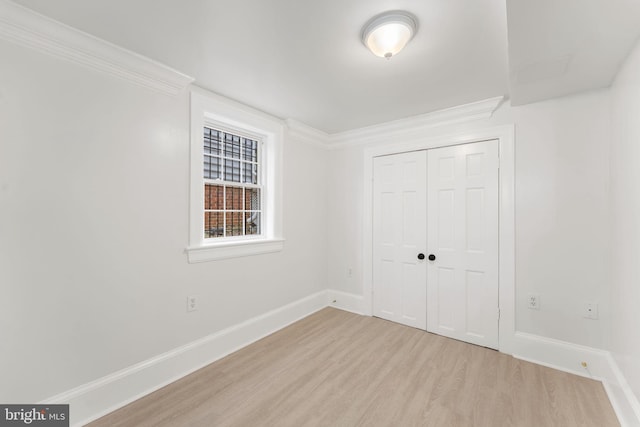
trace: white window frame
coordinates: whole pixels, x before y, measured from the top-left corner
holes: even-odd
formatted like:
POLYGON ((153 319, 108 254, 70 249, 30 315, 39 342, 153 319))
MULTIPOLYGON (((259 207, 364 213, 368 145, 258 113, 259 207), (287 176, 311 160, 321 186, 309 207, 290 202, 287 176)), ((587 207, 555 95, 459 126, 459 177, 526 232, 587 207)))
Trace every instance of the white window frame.
POLYGON ((263 113, 246 106, 195 87, 191 92, 190 200, 189 245, 186 250, 190 263, 209 261, 276 252, 283 250, 284 242, 282 231, 282 151, 284 128, 282 122, 263 113), (246 136, 260 141, 259 158, 259 171, 262 188, 261 201, 261 235, 239 236, 204 239, 204 221, 203 130, 205 126, 242 136, 246 136))

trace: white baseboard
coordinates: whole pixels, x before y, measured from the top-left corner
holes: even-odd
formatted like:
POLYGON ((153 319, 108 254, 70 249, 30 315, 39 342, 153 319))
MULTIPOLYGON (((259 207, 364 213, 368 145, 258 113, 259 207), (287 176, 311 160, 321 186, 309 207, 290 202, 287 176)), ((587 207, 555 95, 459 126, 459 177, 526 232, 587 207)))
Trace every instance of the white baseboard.
POLYGON ((335 290, 329 289, 328 292, 328 305, 342 310, 347 311, 358 314, 363 314, 363 308, 362 310, 363 300, 363 296, 361 295, 353 294, 335 290))
POLYGON ((612 356, 609 352, 607 356, 616 381, 609 383, 603 382, 618 418, 623 427, 640 427, 640 403, 628 383, 625 377, 612 356))
POLYGON ((71 426, 81 426, 167 385, 213 362, 301 319, 327 306, 327 291, 322 291, 203 338, 114 373, 45 400, 41 403, 61 403, 70 404, 71 426))
POLYGON ((599 380, 611 381, 614 377, 607 358, 608 352, 590 347, 570 343, 536 335, 516 331, 514 338, 513 349, 513 357, 574 374, 599 380), (587 363, 586 369, 581 366, 582 361, 587 363))
POLYGON ((541 365, 578 375, 595 379, 602 382, 622 427, 640 427, 640 406, 636 397, 630 388, 610 353, 606 351, 522 332, 515 332, 513 357, 541 365), (586 362, 587 368, 582 368, 582 362, 586 362))

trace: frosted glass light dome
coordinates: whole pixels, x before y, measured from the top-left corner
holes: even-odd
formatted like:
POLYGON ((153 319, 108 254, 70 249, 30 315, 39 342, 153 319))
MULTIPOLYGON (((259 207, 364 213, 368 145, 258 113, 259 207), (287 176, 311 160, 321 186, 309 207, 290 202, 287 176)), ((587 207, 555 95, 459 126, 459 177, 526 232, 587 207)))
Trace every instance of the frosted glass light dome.
POLYGON ((417 19, 410 13, 403 11, 390 11, 376 16, 366 23, 362 31, 362 41, 376 56, 383 57, 388 59, 400 52, 413 37, 417 30, 417 19))

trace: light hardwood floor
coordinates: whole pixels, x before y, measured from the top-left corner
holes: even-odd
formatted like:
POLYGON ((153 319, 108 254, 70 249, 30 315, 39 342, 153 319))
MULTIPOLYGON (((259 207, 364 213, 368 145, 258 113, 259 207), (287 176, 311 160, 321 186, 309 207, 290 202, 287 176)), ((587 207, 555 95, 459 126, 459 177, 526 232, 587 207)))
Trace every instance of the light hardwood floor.
POLYGON ((290 326, 94 422, 89 426, 296 426, 457 426, 536 426, 615 426, 619 424, 602 386, 599 382, 518 360, 495 351, 449 339, 383 320, 327 308, 290 326))

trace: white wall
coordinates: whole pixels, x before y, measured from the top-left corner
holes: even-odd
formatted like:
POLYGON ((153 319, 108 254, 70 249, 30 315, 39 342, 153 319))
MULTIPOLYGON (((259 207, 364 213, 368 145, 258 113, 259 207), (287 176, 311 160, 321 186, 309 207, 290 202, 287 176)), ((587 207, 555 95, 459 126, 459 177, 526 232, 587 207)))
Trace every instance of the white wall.
MULTIPOLYGON (((609 275, 608 210, 608 119, 609 97, 606 90, 518 107, 510 107, 507 102, 489 119, 461 125, 430 129, 424 132, 424 138, 515 122, 516 130, 516 329, 521 331, 599 348, 604 348, 609 310, 608 279, 609 275), (583 301, 599 302, 601 320, 583 319, 581 311, 583 301), (530 292, 540 294, 541 311, 528 310, 525 305, 526 295, 530 292)), ((363 145, 333 150, 330 155, 331 171, 329 185, 330 204, 329 215, 329 287, 340 291, 362 294, 362 239, 363 145), (355 268, 352 278, 346 275, 349 265, 355 268)), ((401 137, 393 137, 381 143, 386 145, 401 141, 401 137)))
POLYGON ((512 108, 513 118, 516 126, 516 330, 599 348, 605 348, 609 314, 609 273, 610 269, 608 188, 609 184, 609 98, 607 90, 512 108), (582 310, 585 301, 599 302, 599 320, 584 319, 582 310), (525 309, 527 293, 540 294, 541 311, 525 309))
POLYGON ((0 352, 0 402, 36 402, 200 338, 326 288, 326 151, 291 139, 284 143, 284 220, 285 250, 280 253, 189 265, 184 250, 188 243, 189 139, 188 93, 172 98, 110 76, 0 41, 0 292, 0 323, 3 337, 0 352), (200 307, 196 312, 186 313, 186 295, 198 295, 200 307))
POLYGON ((331 151, 329 155, 330 172, 328 184, 329 206, 327 223, 328 227, 329 255, 328 282, 329 288, 353 294, 362 295, 362 282, 363 278, 362 265, 363 200, 364 184, 363 153, 361 147, 356 147, 331 151))
POLYGON ((638 43, 621 69, 612 87, 612 140, 611 161, 612 251, 612 303, 611 316, 612 320, 611 349, 614 357, 635 395, 640 397, 640 336, 638 329, 640 322, 640 312, 638 308, 640 301, 640 109, 640 43, 638 43))

